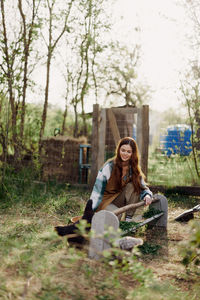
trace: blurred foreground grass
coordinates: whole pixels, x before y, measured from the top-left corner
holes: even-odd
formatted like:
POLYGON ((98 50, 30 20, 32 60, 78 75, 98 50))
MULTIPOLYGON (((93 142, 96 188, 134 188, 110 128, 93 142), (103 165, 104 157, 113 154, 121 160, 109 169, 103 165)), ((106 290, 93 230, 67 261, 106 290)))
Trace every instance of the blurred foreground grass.
MULTIPOLYGON (((1 191, 0 212, 0 299, 30 299, 57 300, 61 299, 70 300, 82 300, 89 299, 93 300, 150 299, 195 299, 199 292, 195 277, 183 274, 183 268, 180 268, 180 261, 173 261, 169 264, 178 264, 174 274, 170 269, 165 271, 171 273, 171 280, 167 279, 163 283, 161 278, 151 271, 151 267, 159 261, 161 269, 165 268, 166 259, 161 252, 159 257, 150 257, 150 264, 145 267, 145 256, 136 257, 133 253, 116 252, 119 257, 109 257, 103 261, 95 261, 88 259, 86 248, 81 251, 68 246, 66 238, 59 238, 54 231, 54 225, 69 223, 72 216, 82 214, 86 202, 89 196, 88 191, 70 187, 65 185, 48 184, 46 189, 40 185, 35 185, 29 177, 23 184, 14 180, 14 175, 5 181, 1 191), (180 284, 173 280, 180 278, 180 284)), ((169 200, 169 204, 175 207, 180 205, 182 199, 176 196, 176 200, 169 200)), ((192 201, 188 197, 188 204, 192 201)), ((187 198, 184 205, 187 206, 187 198)))

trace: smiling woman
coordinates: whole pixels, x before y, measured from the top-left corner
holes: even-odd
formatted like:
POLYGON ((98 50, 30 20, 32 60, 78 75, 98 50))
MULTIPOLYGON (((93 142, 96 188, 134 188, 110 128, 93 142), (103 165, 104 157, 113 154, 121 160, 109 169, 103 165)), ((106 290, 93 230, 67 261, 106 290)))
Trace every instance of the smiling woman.
POLYGON ((131 157, 132 153, 132 149, 130 145, 126 144, 128 145, 122 145, 120 148, 120 156, 122 161, 128 161, 131 157))
MULTIPOLYGON (((107 210, 113 211, 117 208, 130 204, 139 202, 140 200, 144 200, 146 205, 151 204, 152 200, 152 194, 146 185, 144 181, 144 176, 141 170, 139 163, 139 154, 137 145, 134 139, 130 137, 125 137, 120 140, 118 145, 116 149, 116 155, 111 159, 106 162, 103 167, 99 170, 90 198, 93 202, 92 207, 94 211, 107 210)), ((133 209, 126 212, 126 219, 127 221, 131 220, 135 212, 133 209)))

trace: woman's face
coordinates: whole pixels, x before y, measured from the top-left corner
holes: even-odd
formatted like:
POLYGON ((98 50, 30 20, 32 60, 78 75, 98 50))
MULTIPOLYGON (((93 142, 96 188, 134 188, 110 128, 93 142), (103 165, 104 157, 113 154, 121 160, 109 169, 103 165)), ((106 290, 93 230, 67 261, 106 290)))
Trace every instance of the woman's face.
POLYGON ((130 145, 129 144, 125 144, 121 146, 120 149, 120 156, 122 161, 127 161, 131 158, 132 154, 132 149, 130 145))

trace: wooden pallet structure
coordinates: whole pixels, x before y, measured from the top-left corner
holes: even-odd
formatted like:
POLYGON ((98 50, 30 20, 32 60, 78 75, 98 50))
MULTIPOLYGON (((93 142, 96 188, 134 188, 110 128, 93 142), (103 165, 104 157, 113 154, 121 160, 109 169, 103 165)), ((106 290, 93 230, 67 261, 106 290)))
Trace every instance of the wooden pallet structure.
POLYGON ((92 139, 91 146, 92 150, 91 157, 91 163, 90 186, 92 187, 98 171, 102 166, 106 159, 105 153, 109 148, 112 153, 121 138, 128 136, 133 137, 133 124, 136 128, 136 139, 138 146, 140 154, 140 162, 142 170, 147 178, 148 162, 149 131, 149 105, 144 105, 140 107, 128 106, 121 107, 103 108, 101 110, 98 104, 94 104, 93 107, 92 139))

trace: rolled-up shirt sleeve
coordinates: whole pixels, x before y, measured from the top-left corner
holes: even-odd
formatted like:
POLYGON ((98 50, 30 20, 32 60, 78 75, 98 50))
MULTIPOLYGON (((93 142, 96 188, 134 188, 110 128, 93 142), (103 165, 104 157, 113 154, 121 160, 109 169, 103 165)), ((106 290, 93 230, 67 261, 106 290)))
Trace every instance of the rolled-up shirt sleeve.
POLYGON ((96 178, 90 198, 92 201, 92 209, 95 210, 96 210, 102 201, 102 200, 106 186, 111 174, 112 168, 112 167, 110 163, 106 163, 99 171, 96 178))
POLYGON ((141 185, 142 189, 140 193, 140 200, 143 200, 146 195, 149 195, 151 198, 153 195, 153 194, 147 186, 146 183, 145 183, 143 178, 141 178, 141 185))

